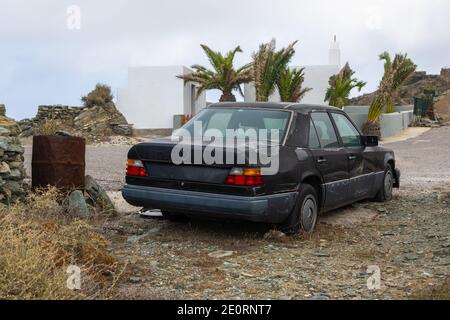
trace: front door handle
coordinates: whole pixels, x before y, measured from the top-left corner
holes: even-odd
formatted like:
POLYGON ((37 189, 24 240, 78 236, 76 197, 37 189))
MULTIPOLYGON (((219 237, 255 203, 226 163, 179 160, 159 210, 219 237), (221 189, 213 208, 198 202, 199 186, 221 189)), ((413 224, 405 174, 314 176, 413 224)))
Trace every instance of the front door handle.
POLYGON ((327 162, 328 160, 323 158, 319 158, 317 161, 317 163, 322 164, 327 162))
POLYGON ((357 156, 353 155, 351 155, 347 158, 350 160, 356 160, 357 158, 357 156))

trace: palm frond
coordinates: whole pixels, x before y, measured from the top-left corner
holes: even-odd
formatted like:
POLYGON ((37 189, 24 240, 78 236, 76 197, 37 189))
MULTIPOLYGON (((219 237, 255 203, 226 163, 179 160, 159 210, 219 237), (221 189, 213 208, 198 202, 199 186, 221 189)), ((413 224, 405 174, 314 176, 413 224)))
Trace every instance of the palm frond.
POLYGON ((412 60, 407 57, 407 54, 396 54, 393 61, 388 52, 384 52, 379 55, 380 60, 384 60, 384 74, 381 81, 376 95, 373 100, 369 109, 368 118, 369 122, 376 122, 385 109, 388 113, 393 111, 394 101, 396 95, 403 84, 412 73, 414 73, 417 67, 412 60))
POLYGON ((324 101, 335 107, 341 108, 347 104, 349 96, 352 90, 357 88, 359 92, 366 84, 366 82, 360 81, 352 76, 356 73, 351 69, 347 62, 344 67, 340 70, 338 74, 330 77, 329 84, 329 88, 327 89, 324 101))
POLYGON ((241 48, 238 46, 224 55, 219 52, 214 51, 206 45, 201 45, 213 69, 211 70, 203 66, 195 64, 190 67, 194 70, 191 74, 176 76, 186 82, 193 82, 198 84, 197 97, 206 90, 215 89, 221 90, 224 96, 235 98, 234 97, 231 91, 236 90, 242 94, 241 84, 252 81, 252 75, 251 65, 247 64, 241 67, 236 70, 233 64, 236 53, 242 52, 241 48))
POLYGON ((295 53, 294 45, 298 42, 295 41, 286 47, 276 51, 276 40, 272 39, 269 43, 265 43, 261 44, 258 51, 253 53, 253 77, 256 93, 256 101, 267 101, 274 91, 276 87, 277 82, 281 76, 281 72, 285 69, 295 53))

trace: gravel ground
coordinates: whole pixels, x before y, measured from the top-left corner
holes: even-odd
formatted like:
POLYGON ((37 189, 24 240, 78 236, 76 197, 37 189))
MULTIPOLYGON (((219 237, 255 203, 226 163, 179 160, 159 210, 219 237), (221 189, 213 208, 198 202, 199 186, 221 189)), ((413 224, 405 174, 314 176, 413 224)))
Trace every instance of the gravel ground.
MULTIPOLYGON (((419 137, 385 145, 395 150, 398 164, 402 171, 402 188, 395 192, 393 201, 386 203, 363 202, 322 216, 316 232, 312 235, 284 236, 273 231, 270 225, 247 223, 234 223, 188 220, 183 222, 171 222, 159 218, 143 219, 136 214, 125 214, 101 224, 104 233, 110 241, 112 252, 127 265, 122 281, 118 285, 118 298, 139 299, 201 298, 206 299, 226 298, 273 299, 357 299, 450 298, 450 127, 433 128, 419 137), (374 290, 368 290, 369 266, 377 266, 381 274, 381 288, 374 290)), ((88 146, 87 151, 87 172, 95 177, 109 190, 120 189, 128 146, 88 146)), ((30 148, 27 148, 26 157, 29 165, 30 148)))
POLYGON ((450 298, 450 240, 449 236, 450 224, 450 187, 439 189, 413 192, 404 191, 397 192, 393 201, 385 204, 365 202, 344 209, 345 215, 363 213, 363 220, 333 218, 343 212, 338 210, 323 217, 316 232, 312 236, 302 235, 288 238, 272 231, 268 233, 270 226, 246 223, 233 223, 198 221, 174 222, 158 219, 143 219, 136 215, 130 215, 104 225, 104 232, 111 241, 114 253, 122 261, 128 261, 127 273, 119 287, 118 297, 130 299, 160 299, 185 298, 218 299, 222 298, 241 299, 391 299, 414 298, 450 298), (369 277, 368 266, 380 267, 381 285, 379 290, 368 290, 367 283, 369 277))

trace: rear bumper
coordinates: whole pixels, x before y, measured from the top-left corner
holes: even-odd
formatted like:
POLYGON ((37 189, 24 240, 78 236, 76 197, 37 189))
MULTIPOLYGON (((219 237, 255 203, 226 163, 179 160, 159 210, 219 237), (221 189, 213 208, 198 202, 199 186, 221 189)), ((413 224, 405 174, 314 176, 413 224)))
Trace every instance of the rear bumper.
POLYGON ((253 197, 248 197, 179 190, 129 185, 126 185, 122 190, 122 194, 125 200, 132 205, 167 210, 186 211, 189 215, 209 217, 213 218, 236 219, 246 220, 258 222, 279 223, 283 221, 288 217, 294 206, 297 198, 297 193, 295 192, 253 197))

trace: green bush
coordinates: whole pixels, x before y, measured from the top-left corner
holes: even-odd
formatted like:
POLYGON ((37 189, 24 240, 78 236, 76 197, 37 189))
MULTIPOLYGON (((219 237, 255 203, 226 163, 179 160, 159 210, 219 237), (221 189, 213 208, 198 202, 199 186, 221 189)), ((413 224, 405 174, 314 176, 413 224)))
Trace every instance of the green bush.
POLYGON ((98 83, 95 88, 95 89, 90 92, 87 96, 83 96, 81 100, 83 101, 85 107, 99 106, 103 106, 113 101, 113 96, 111 92, 111 88, 107 85, 98 83))

